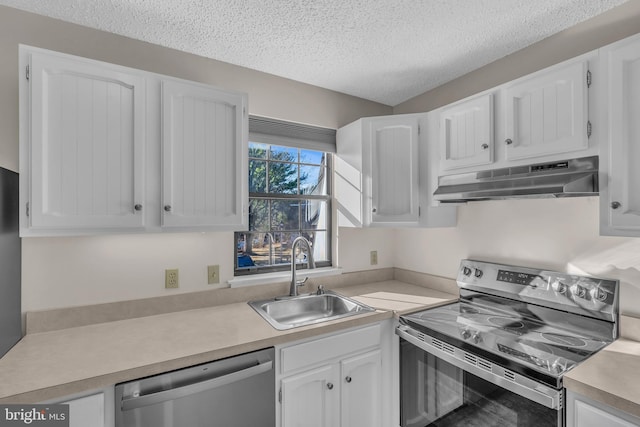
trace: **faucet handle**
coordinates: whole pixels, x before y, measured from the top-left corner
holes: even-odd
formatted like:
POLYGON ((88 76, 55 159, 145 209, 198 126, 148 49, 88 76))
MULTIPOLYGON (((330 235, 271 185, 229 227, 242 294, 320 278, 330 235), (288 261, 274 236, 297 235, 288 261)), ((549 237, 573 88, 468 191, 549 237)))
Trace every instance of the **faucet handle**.
POLYGON ((296 286, 300 287, 301 286, 302 286, 307 282, 309 278, 307 277, 305 277, 304 280, 300 281, 296 281, 296 286))

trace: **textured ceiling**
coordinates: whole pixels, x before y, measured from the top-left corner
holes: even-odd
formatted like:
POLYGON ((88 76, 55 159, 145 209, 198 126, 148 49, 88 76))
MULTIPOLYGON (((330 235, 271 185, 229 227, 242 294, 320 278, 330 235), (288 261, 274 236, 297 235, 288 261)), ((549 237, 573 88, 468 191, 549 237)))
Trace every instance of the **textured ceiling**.
POLYGON ((393 106, 625 2, 627 0, 234 0, 0 0, 1 4, 200 55, 330 89, 393 106))

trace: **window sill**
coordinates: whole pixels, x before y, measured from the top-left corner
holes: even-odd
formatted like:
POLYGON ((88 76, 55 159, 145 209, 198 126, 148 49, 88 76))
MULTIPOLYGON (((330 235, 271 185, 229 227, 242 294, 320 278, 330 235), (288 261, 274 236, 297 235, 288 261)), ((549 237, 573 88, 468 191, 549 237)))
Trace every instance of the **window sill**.
MULTIPOLYGON (((291 280, 291 274, 290 270, 285 272, 285 271, 270 273, 250 275, 251 276, 237 276, 232 279, 228 280, 228 282, 231 288, 236 288, 250 286, 284 282, 291 280)), ((298 275, 301 279, 305 277, 313 278, 318 277, 341 275, 342 273, 342 268, 334 267, 328 267, 326 268, 320 268, 309 270, 299 270, 298 275)))

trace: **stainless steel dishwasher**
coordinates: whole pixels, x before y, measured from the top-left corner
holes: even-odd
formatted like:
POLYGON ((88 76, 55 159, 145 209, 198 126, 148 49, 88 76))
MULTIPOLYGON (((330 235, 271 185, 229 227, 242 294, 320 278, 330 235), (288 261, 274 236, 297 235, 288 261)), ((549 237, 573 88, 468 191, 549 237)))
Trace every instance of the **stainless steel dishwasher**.
POLYGON ((266 349, 233 357, 116 385, 115 394, 117 427, 246 427, 260 426, 273 427, 275 423, 275 387, 274 348, 266 349))

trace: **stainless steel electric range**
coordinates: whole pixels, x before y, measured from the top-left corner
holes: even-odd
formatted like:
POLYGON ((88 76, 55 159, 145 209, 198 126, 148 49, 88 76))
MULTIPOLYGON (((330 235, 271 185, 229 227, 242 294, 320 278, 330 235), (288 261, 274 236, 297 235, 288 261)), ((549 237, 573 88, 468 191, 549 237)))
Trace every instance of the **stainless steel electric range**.
POLYGON ((618 281, 476 261, 462 260, 457 280, 461 295, 458 302, 402 316, 396 332, 401 337, 401 426, 406 427, 447 426, 563 426, 564 419, 562 376, 569 370, 616 339, 618 328, 618 281))

